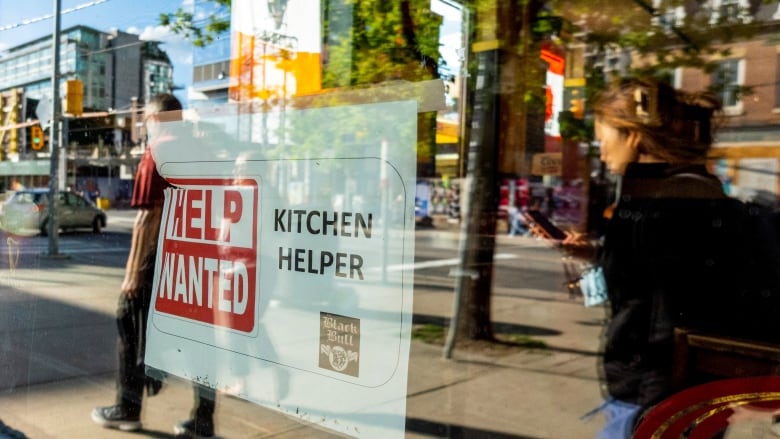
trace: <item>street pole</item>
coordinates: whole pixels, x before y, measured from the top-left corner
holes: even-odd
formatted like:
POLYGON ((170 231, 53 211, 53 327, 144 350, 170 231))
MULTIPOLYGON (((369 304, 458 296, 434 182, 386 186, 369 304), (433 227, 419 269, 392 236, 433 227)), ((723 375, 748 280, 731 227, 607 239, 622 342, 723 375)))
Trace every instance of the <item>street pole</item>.
POLYGON ((454 274, 456 278, 452 314, 443 352, 444 359, 451 359, 458 336, 464 338, 491 339, 493 334, 490 318, 490 296, 492 288, 492 274, 495 245, 496 205, 497 187, 495 174, 497 150, 496 146, 499 67, 499 48, 490 47, 485 50, 475 51, 475 82, 468 150, 467 171, 468 191, 464 191, 468 208, 461 221, 461 240, 459 246, 459 265, 454 274))
POLYGON ((54 11, 53 15, 54 25, 52 40, 53 59, 52 84, 52 110, 50 136, 50 144, 51 150, 50 159, 49 204, 48 208, 49 216, 47 225, 48 231, 48 256, 59 256, 58 241, 58 218, 57 205, 59 186, 59 172, 60 138, 61 100, 59 94, 60 42, 60 18, 61 0, 54 0, 54 11))

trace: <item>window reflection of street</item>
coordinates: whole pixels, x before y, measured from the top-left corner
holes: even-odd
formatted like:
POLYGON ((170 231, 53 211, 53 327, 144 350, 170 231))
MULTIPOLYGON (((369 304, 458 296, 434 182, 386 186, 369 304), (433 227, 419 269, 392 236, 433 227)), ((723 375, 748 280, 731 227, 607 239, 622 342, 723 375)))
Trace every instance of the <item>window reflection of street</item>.
POLYGON ((9 266, 9 270, 12 274, 15 270, 16 264, 18 263, 19 255, 19 251, 18 242, 14 238, 9 236, 7 239, 7 243, 9 266))
POLYGON ((15 270, 19 260, 20 250, 18 243, 12 236, 8 236, 6 240, 8 257, 8 265, 9 269, 8 276, 6 281, 13 282, 15 270))

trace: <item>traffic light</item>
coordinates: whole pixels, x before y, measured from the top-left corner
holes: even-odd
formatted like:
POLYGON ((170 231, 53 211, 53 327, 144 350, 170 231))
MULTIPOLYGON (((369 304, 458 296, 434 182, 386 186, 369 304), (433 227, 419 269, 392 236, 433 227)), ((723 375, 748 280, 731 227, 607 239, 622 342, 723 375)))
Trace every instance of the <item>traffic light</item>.
POLYGON ((41 126, 36 124, 31 126, 30 133, 30 137, 31 141, 32 149, 38 151, 42 150, 45 145, 45 141, 43 129, 42 130, 41 126))
POLYGON ((585 101, 581 97, 577 99, 572 99, 570 102, 570 106, 569 111, 571 111, 576 119, 583 119, 585 112, 585 101))
POLYGON ((572 112, 574 118, 580 120, 584 118, 586 110, 585 80, 581 78, 567 79, 564 94, 564 106, 565 110, 572 112))
POLYGON ((78 116, 83 113, 83 83, 77 79, 74 79, 66 81, 66 92, 64 108, 65 108, 65 113, 69 113, 78 116))

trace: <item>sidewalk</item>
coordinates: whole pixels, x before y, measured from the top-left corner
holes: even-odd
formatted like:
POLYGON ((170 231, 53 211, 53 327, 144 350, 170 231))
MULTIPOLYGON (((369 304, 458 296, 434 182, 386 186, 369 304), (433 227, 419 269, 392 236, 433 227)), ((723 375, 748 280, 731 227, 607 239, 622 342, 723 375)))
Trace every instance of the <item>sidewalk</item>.
MULTIPOLYGON (((407 405, 407 438, 447 437, 516 439, 592 437, 602 421, 598 418, 586 424, 578 418, 599 404, 596 352, 604 311, 585 308, 577 301, 569 300, 565 294, 498 284, 493 291, 493 320, 498 327, 526 328, 531 336, 546 343, 547 349, 516 351, 493 355, 456 348, 453 359, 442 359, 442 348, 412 340, 407 405)), ((87 266, 79 255, 74 255, 63 270, 60 261, 41 261, 40 267, 17 272, 12 285, 0 285, 0 292, 11 286, 21 292, 2 295, 0 344, 2 369, 21 371, 17 376, 5 375, 0 396, 0 420, 31 438, 170 438, 175 421, 186 419, 193 399, 190 384, 173 379, 159 395, 145 401, 143 416, 144 430, 135 434, 106 430, 94 425, 88 416, 93 407, 112 403, 116 362, 114 312, 122 268, 87 266), (7 308, 12 303, 36 309, 29 321, 16 321, 7 308)), ((217 431, 221 438, 328 438, 336 435, 306 425, 278 413, 220 393, 217 406, 217 431)), ((448 318, 452 307, 452 290, 422 286, 415 288, 414 315, 448 318)), ((544 257, 556 258, 554 251, 544 257)), ((430 233, 448 233, 435 229, 430 233)))

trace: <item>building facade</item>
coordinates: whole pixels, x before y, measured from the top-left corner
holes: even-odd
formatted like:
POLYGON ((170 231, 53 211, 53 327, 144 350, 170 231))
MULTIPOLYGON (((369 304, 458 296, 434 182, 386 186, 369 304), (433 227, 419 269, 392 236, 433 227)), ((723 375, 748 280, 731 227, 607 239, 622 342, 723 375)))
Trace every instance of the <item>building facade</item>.
MULTIPOLYGON (((230 76, 231 38, 224 37, 216 40, 204 47, 194 48, 193 53, 193 63, 192 84, 188 94, 190 105, 196 107, 204 104, 227 103, 230 76)), ((194 5, 197 14, 230 18, 230 8, 222 5, 208 4, 212 2, 197 1, 194 5)))
POLYGON ((700 69, 682 68, 675 71, 675 80, 680 88, 694 90, 705 84, 718 94, 723 106, 723 110, 713 155, 713 169, 725 183, 725 187, 735 196, 748 199, 755 199, 774 205, 778 203, 777 194, 780 189, 780 141, 780 93, 780 40, 776 37, 780 26, 780 5, 775 3, 724 1, 714 3, 708 8, 699 8, 687 12, 709 16, 711 23, 739 23, 753 28, 747 35, 732 42, 716 44, 718 51, 708 58, 716 66, 712 72, 705 72, 700 69))
MULTIPOLYGON (((77 79, 83 84, 82 104, 84 113, 77 116, 64 114, 62 145, 66 145, 67 184, 75 186, 81 170, 99 178, 121 173, 109 159, 117 158, 127 152, 138 139, 133 130, 131 112, 136 111, 153 95, 173 89, 173 66, 168 56, 160 47, 158 42, 140 40, 139 35, 118 31, 106 32, 80 25, 64 29, 60 41, 60 98, 65 98, 67 81, 77 79)), ((52 86, 51 82, 53 55, 51 37, 46 36, 11 48, 0 56, 0 94, 3 98, 2 130, 4 134, 0 140, 0 189, 10 187, 10 182, 17 181, 29 186, 46 185, 49 173, 49 154, 48 129, 42 146, 36 143, 30 133, 32 127, 47 124, 37 120, 50 116, 52 86)), ((134 160, 122 164, 132 168, 134 160)), ((124 169, 123 175, 132 175, 129 169, 124 169)))
MULTIPOLYGON (((762 198, 764 194, 776 194, 780 188, 780 144, 777 140, 780 135, 780 41, 777 37, 780 26, 780 4, 773 2, 720 0, 712 2, 689 2, 684 6, 671 6, 666 9, 662 1, 653 2, 654 12, 644 15, 657 29, 664 29, 670 38, 666 51, 682 53, 687 50, 701 54, 701 66, 669 67, 664 72, 677 88, 690 91, 710 90, 716 93, 723 106, 716 142, 712 151, 712 170, 716 172, 732 195, 747 199, 762 198), (704 29, 695 27, 690 23, 702 23, 708 27, 704 29)), ((589 71, 597 71, 607 81, 627 76, 643 70, 656 70, 658 59, 634 48, 607 47, 605 50, 589 46, 585 50, 585 63, 589 71)), ((775 206, 779 201, 775 195, 771 195, 766 202, 775 206)))
MULTIPOLYGON (((150 95, 172 89, 172 65, 167 55, 159 47, 159 43, 140 40, 138 35, 118 31, 104 32, 84 26, 75 26, 62 31, 60 51, 60 74, 63 82, 69 79, 80 79, 84 85, 84 108, 95 111, 129 108, 131 98, 147 99, 150 95)), ((44 37, 9 49, 0 60, 0 91, 23 87, 26 98, 37 99, 51 94, 52 54, 50 37, 44 37)))

